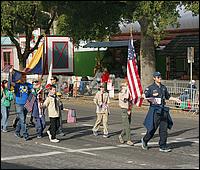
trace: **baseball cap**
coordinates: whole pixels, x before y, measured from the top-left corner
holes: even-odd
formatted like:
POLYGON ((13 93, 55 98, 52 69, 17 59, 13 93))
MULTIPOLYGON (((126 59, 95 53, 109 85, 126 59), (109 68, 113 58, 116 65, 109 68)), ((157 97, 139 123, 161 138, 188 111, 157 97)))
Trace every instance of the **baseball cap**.
POLYGON ((154 72, 153 75, 153 77, 156 77, 161 76, 161 73, 159 72, 154 72))

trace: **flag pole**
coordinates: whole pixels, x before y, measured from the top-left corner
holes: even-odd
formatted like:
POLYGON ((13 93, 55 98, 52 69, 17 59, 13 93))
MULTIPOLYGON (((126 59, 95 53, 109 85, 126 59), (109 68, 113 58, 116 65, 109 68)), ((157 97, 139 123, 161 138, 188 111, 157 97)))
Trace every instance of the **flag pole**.
POLYGON ((130 36, 132 40, 133 37, 133 27, 131 25, 130 30, 130 36))

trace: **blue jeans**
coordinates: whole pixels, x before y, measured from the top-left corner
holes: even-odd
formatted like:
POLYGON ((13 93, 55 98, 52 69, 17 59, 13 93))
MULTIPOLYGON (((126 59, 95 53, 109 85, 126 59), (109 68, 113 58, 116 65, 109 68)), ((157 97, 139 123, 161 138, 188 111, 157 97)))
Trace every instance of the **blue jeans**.
POLYGON ((7 130, 8 121, 9 111, 9 107, 7 107, 3 105, 1 105, 1 113, 2 117, 1 120, 1 129, 6 130, 7 130))
POLYGON ((18 119, 19 117, 19 122, 18 120, 15 132, 17 135, 20 135, 20 131, 22 130, 23 136, 24 138, 28 138, 29 136, 26 125, 26 117, 27 111, 24 107, 24 105, 22 105, 16 104, 16 109, 18 119))

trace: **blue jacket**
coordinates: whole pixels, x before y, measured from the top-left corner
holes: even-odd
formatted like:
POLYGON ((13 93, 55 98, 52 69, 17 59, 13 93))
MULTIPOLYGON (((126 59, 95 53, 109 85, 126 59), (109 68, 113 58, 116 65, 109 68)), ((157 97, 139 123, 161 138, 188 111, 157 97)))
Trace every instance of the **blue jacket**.
POLYGON ((150 107, 147 114, 145 119, 144 121, 144 125, 149 133, 154 127, 154 116, 155 112, 159 109, 162 109, 162 111, 167 112, 168 128, 169 129, 171 129, 173 125, 173 122, 169 112, 169 108, 164 106, 165 107, 157 106, 150 106, 150 107))

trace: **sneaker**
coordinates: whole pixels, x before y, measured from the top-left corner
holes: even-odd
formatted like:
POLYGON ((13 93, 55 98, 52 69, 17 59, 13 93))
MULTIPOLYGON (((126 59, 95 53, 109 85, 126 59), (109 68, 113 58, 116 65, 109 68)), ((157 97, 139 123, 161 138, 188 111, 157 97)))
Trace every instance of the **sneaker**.
POLYGON ((98 136, 98 132, 97 131, 93 131, 94 136, 98 136))
POLYGON ((159 148, 159 151, 162 152, 171 152, 172 150, 168 148, 164 147, 165 148, 159 148))
POLYGON ((37 136, 38 139, 42 138, 42 136, 37 136))
POLYGON ((52 139, 49 141, 56 143, 57 143, 61 140, 56 139, 52 139))
POLYGON ((47 130, 47 133, 49 137, 49 140, 51 140, 52 135, 51 135, 49 130, 47 130))
POLYGON ((142 145, 142 149, 147 150, 148 148, 148 146, 144 141, 142 137, 141 141, 142 145))
POLYGON ((127 145, 132 146, 135 144, 131 141, 127 141, 127 145))
POLYGON ((123 145, 124 141, 121 135, 118 136, 120 143, 122 143, 123 145))
POLYGON ((104 138, 108 138, 109 137, 108 134, 104 134, 103 136, 104 138))
POLYGON ((3 134, 4 133, 9 132, 6 130, 2 129, 3 134))
POLYGON ((21 138, 23 137, 19 134, 14 133, 15 137, 20 138, 21 138))

